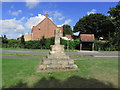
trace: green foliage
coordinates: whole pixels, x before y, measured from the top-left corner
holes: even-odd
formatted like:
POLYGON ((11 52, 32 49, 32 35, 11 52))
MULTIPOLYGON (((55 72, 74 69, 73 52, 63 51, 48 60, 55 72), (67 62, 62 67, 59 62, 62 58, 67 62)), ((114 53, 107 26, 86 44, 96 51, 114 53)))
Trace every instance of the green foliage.
POLYGON ((120 20, 120 5, 116 5, 116 7, 113 7, 109 9, 111 10, 107 12, 109 13, 111 13, 109 14, 117 20, 120 20))
POLYGON ((20 41, 21 48, 25 48, 25 44, 24 35, 22 35, 20 41))
POLYGON ((70 25, 63 25, 63 36, 68 35, 73 35, 72 29, 71 29, 70 25))
POLYGON ((6 35, 2 36, 2 47, 8 48, 7 47, 7 45, 8 41, 6 35))
POLYGON ((112 39, 113 38, 109 38, 109 40, 107 41, 95 40, 94 43, 94 50, 97 51, 114 51, 118 50, 118 46, 114 45, 113 46, 112 39))
POLYGON ((26 41, 26 46, 24 46, 28 49, 50 49, 50 45, 53 45, 54 43, 54 37, 48 38, 41 37, 43 38, 39 40, 30 41, 26 41))
POLYGON ((61 38, 60 40, 60 44, 65 46, 63 47, 66 49, 79 49, 80 41, 79 39, 73 40, 65 40, 61 38))
POLYGON ((81 34, 94 34, 97 39, 99 39, 100 36, 101 38, 101 36, 105 38, 108 37, 108 33, 111 32, 115 31, 114 30, 114 26, 112 22, 108 19, 108 17, 103 15, 99 13, 95 13, 97 14, 93 14, 87 15, 82 18, 78 21, 74 27, 74 32, 76 32, 80 31, 81 34))
POLYGON ((8 40, 8 42, 7 47, 10 48, 19 48, 20 46, 20 41, 18 40, 8 40))
POLYGON ((120 5, 116 5, 116 7, 113 7, 109 9, 111 10, 107 12, 110 13, 111 20, 115 27, 115 31, 112 35, 111 33, 108 39, 109 43, 109 49, 112 50, 110 49, 114 50, 118 50, 119 52, 120 48, 120 44, 119 46, 120 40, 119 36, 120 38, 120 5))
POLYGON ((106 51, 108 46, 108 42, 99 40, 95 40, 94 43, 94 50, 97 51, 101 51, 99 50, 106 51))
POLYGON ((0 48, 2 48, 2 37, 0 37, 0 48))
POLYGON ((32 41, 26 41, 25 48, 30 49, 40 49, 39 40, 36 40, 32 41))

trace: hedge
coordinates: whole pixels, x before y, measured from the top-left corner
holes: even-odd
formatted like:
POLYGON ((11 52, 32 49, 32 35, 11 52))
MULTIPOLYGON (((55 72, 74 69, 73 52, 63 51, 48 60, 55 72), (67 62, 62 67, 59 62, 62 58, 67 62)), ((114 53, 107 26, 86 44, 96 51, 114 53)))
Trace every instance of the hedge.
MULTIPOLYGON (((55 38, 54 37, 48 38, 47 39, 43 37, 41 40, 36 40, 26 41, 25 44, 25 48, 28 49, 50 49, 50 45, 54 45, 54 40, 55 38)), ((96 40, 94 42, 94 50, 97 51, 101 50, 104 51, 113 51, 118 50, 118 46, 116 45, 111 45, 110 42, 106 41, 96 40)), ((80 40, 79 39, 73 40, 66 40, 60 39, 60 44, 66 46, 63 48, 68 49, 75 49, 79 50, 80 40)), ((2 47, 5 48, 22 48, 20 42, 20 40, 7 40, 7 43, 3 43, 2 41, 2 47)))

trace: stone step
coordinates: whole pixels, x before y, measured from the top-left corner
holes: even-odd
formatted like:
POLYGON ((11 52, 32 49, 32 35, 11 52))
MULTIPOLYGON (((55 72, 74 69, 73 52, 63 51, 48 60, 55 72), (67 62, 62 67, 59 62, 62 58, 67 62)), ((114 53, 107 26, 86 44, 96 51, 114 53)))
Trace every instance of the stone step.
POLYGON ((43 70, 55 70, 64 69, 62 70, 69 69, 77 69, 78 68, 77 65, 73 64, 69 65, 50 65, 42 64, 41 66, 40 64, 37 70, 37 72, 39 72, 43 70))
POLYGON ((45 59, 47 60, 43 60, 42 63, 43 64, 50 64, 57 65, 55 64, 60 65, 65 65, 74 64, 74 61, 69 59, 67 60, 68 59, 64 60, 66 59, 61 60, 60 58, 59 60, 57 59, 58 60, 54 59, 49 60, 51 59, 45 59))

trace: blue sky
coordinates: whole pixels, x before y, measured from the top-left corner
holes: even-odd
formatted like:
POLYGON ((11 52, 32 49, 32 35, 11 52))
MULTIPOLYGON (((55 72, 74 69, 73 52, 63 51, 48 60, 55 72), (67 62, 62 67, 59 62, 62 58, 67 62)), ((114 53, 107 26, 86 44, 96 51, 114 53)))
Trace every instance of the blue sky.
POLYGON ((45 12, 48 11, 49 15, 49 16, 53 21, 56 25, 60 25, 67 24, 71 26, 73 29, 73 27, 79 19, 86 15, 88 15, 91 13, 102 13, 102 14, 107 16, 108 15, 107 11, 109 11, 109 8, 114 7, 119 3, 116 2, 3 2, 2 5, 2 20, 0 20, 1 23, 2 21, 2 31, 1 35, 6 34, 8 38, 13 38, 15 39, 21 35, 26 33, 31 32, 31 28, 32 26, 37 24, 42 20, 45 18, 45 12))

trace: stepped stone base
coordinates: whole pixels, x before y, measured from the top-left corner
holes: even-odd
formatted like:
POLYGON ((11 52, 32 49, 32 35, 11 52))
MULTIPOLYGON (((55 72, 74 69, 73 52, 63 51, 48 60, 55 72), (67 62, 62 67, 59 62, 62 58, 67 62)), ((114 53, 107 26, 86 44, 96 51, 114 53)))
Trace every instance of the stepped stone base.
POLYGON ((64 52, 64 45, 53 45, 51 46, 52 50, 53 51, 50 51, 49 55, 45 58, 40 63, 37 69, 37 72, 45 72, 60 71, 73 70, 77 70, 78 69, 77 65, 74 64, 74 61, 69 58, 69 56, 67 56, 64 52))

